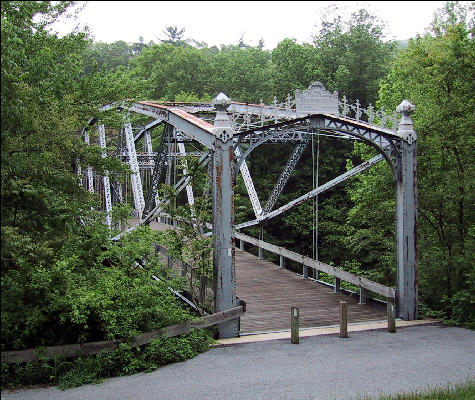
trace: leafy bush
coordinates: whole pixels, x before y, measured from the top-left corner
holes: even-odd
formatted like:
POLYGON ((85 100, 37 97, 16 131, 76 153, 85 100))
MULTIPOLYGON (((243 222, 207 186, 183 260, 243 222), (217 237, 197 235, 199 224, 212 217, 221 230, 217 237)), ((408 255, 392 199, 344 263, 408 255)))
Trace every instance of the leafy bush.
POLYGON ((2 365, 2 389, 11 388, 23 385, 43 383, 57 385, 62 389, 75 387, 90 383, 97 383, 108 377, 128 375, 140 372, 150 372, 161 366, 175 362, 179 362, 194 357, 200 353, 206 351, 213 340, 208 330, 191 331, 189 334, 171 338, 158 338, 152 341, 149 345, 138 348, 134 348, 125 343, 121 344, 117 350, 109 352, 103 352, 95 356, 80 357, 70 360, 59 359, 30 362, 19 364, 2 365))

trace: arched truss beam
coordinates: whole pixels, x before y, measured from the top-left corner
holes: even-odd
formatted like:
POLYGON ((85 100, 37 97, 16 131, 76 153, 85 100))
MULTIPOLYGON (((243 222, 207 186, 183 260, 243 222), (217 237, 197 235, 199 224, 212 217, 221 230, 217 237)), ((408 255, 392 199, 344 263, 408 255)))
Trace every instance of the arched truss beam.
POLYGON ((315 134, 327 134, 347 139, 357 139, 375 148, 384 158, 390 167, 395 180, 401 180, 400 165, 400 152, 398 148, 398 143, 403 139, 388 129, 379 129, 367 124, 354 121, 329 115, 323 115, 319 114, 303 118, 271 125, 262 128, 246 131, 239 134, 239 138, 235 146, 246 141, 250 141, 250 145, 244 153, 236 160, 236 164, 234 170, 234 177, 236 177, 237 172, 244 161, 254 149, 266 142, 276 141, 277 138, 285 136, 293 136, 291 141, 295 141, 295 135, 299 133, 301 142, 303 141, 302 134, 308 133, 315 134))

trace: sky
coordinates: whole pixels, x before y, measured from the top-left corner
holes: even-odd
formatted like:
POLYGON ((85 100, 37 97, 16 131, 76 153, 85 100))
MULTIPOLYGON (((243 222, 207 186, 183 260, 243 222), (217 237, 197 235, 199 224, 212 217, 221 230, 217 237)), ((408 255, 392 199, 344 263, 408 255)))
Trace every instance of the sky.
POLYGON ((78 3, 83 6, 76 19, 70 18, 60 24, 56 24, 51 28, 61 35, 68 33, 77 25, 81 27, 88 26, 95 41, 110 42, 123 40, 129 43, 137 41, 141 35, 147 43, 152 40, 156 43, 167 37, 163 32, 166 26, 175 25, 179 28, 185 28, 184 38, 190 38, 215 46, 237 44, 242 36, 246 44, 257 45, 260 38, 264 39, 264 49, 274 49, 283 38, 295 38, 298 43, 312 42, 312 35, 318 33, 321 13, 333 3, 346 15, 363 7, 386 24, 386 39, 404 40, 424 32, 432 20, 434 11, 443 6, 443 1, 283 1, 119 1, 91 1, 78 3))

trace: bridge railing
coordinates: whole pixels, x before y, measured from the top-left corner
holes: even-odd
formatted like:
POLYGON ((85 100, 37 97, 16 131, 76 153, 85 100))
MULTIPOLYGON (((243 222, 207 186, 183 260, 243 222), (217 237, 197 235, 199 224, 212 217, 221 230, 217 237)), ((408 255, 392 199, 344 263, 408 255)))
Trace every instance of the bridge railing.
POLYGON ((395 291, 394 289, 370 280, 364 277, 359 276, 322 262, 286 249, 243 234, 235 231, 234 237, 241 241, 241 249, 243 249, 242 243, 246 242, 266 251, 276 254, 280 256, 280 264, 283 268, 285 258, 291 260, 303 265, 304 269, 304 277, 308 277, 308 268, 334 276, 339 287, 340 279, 360 287, 360 297, 365 298, 367 290, 385 297, 393 303, 395 296, 395 291))

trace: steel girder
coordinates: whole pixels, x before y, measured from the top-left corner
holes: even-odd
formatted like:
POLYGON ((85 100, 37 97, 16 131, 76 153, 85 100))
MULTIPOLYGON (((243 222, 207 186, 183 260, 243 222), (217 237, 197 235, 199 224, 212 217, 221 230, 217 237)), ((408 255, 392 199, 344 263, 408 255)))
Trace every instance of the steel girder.
POLYGON ((295 207, 307 200, 311 198, 361 172, 365 170, 383 159, 382 155, 378 155, 337 177, 305 194, 273 211, 264 214, 256 219, 236 225, 236 229, 240 229, 261 223, 295 207))
POLYGON ((274 187, 272 192, 267 202, 264 207, 263 213, 266 214, 272 209, 274 205, 284 188, 289 178, 305 149, 310 139, 311 135, 306 135, 304 139, 303 143, 297 144, 285 166, 283 171, 274 187))
MULTIPOLYGON (((90 193, 94 193, 93 173, 92 168, 93 167, 87 166, 87 184, 88 190, 90 193)), ((90 145, 89 131, 86 129, 84 131, 84 140, 87 145, 90 145)))
MULTIPOLYGON (((194 204, 194 199, 193 190, 191 184, 187 184, 186 187, 188 203, 191 208, 194 204)), ((183 143, 178 143, 178 145, 179 151, 181 156, 186 156, 186 152, 185 147, 183 143)), ((187 174, 187 164, 185 160, 184 164, 185 168, 184 167, 183 172, 184 176, 188 175, 187 174)))
POLYGON ((154 164, 150 187, 149 188, 146 199, 142 215, 144 219, 155 205, 155 197, 157 189, 159 184, 166 158, 168 149, 165 142, 166 142, 170 134, 171 128, 168 124, 162 136, 159 147, 154 164))
MULTIPOLYGON (((246 158, 256 147, 265 142, 276 143, 303 143, 305 135, 309 130, 311 134, 335 136, 347 139, 360 140, 376 148, 380 155, 348 172, 355 174, 384 158, 390 166, 396 182, 398 263, 398 273, 397 296, 398 314, 405 319, 413 319, 417 313, 417 296, 415 234, 415 220, 417 201, 415 169, 416 136, 411 123, 402 124, 403 118, 397 131, 346 118, 336 117, 332 115, 316 114, 243 131, 234 140, 234 151, 241 143, 250 145, 240 156, 236 153, 236 161, 234 165, 234 175, 240 170, 246 158)), ((222 300, 230 304, 235 302, 233 266, 226 273, 222 268, 228 264, 230 256, 232 261, 232 245, 228 248, 230 228, 227 223, 232 219, 232 215, 227 214, 227 204, 223 215, 222 201, 229 196, 232 203, 232 179, 229 190, 226 182, 224 186, 226 193, 222 192, 223 165, 226 172, 227 165, 232 165, 233 151, 228 155, 227 161, 225 155, 232 143, 228 134, 234 135, 228 118, 227 133, 223 134, 222 125, 218 133, 216 122, 214 127, 210 124, 188 114, 183 110, 148 102, 139 102, 128 106, 129 110, 168 122, 186 135, 182 137, 175 136, 180 141, 193 139, 212 150, 213 158, 213 213, 215 224, 219 225, 215 232, 216 256, 215 265, 220 274, 225 273, 227 285, 221 292, 222 300), (217 218, 224 217, 225 225, 217 218)), ((314 192, 319 192, 347 178, 344 174, 319 187, 314 192)), ((282 208, 268 213, 268 218, 283 212, 282 208)), ((236 331, 234 327, 223 329, 231 335, 236 331)), ((213 108, 203 105, 201 111, 208 112, 213 108)), ((310 192, 303 197, 309 198, 314 194, 310 192)), ((303 201, 301 197, 293 202, 303 201)), ((290 203, 282 207, 291 207, 290 203)))
MULTIPOLYGON (((240 169, 251 203, 254 212, 257 218, 263 211, 256 191, 247 165, 245 161, 241 165, 240 169)), ((241 156, 241 150, 238 145, 234 150, 234 154, 238 157, 241 156)))
POLYGON ((139 169, 136 153, 134 139, 132 129, 130 122, 126 122, 124 125, 124 130, 126 142, 127 149, 129 154, 129 161, 131 172, 130 176, 132 189, 134 200, 134 205, 140 218, 142 212, 145 205, 145 201, 143 195, 143 189, 139 169))
MULTIPOLYGON (((108 173, 106 170, 103 177, 104 193, 105 198, 106 218, 106 223, 109 228, 111 228, 111 223, 112 203, 110 183, 108 173)), ((105 129, 103 124, 98 124, 98 128, 100 147, 103 149, 102 156, 105 159, 107 155, 106 150, 106 140, 105 129)))
MULTIPOLYGON (((159 213, 164 205, 168 204, 169 198, 163 198, 151 209, 147 216, 143 217, 142 223, 146 224, 150 223, 155 216, 159 213)), ((188 176, 184 176, 173 186, 175 194, 179 194, 189 183, 192 177, 188 176)), ((209 153, 204 153, 200 158, 198 162, 199 167, 205 166, 209 164, 213 156, 209 153)))

